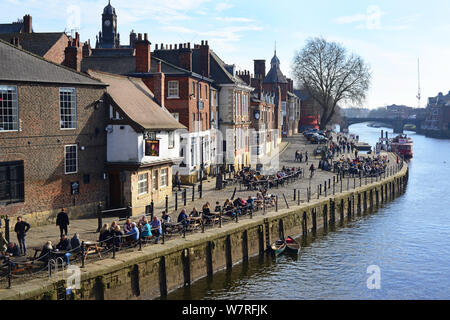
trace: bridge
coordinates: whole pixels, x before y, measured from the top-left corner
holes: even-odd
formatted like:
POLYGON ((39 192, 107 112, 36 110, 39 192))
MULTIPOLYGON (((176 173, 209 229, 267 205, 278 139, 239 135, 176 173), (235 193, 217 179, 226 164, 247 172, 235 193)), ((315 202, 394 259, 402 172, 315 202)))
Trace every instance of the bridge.
POLYGON ((359 123, 370 122, 376 122, 381 124, 385 124, 393 128, 395 133, 402 134, 404 129, 404 126, 408 124, 412 124, 416 126, 416 128, 420 128, 423 121, 422 119, 413 119, 379 118, 355 118, 343 117, 340 126, 341 132, 346 129, 348 130, 349 126, 359 123))

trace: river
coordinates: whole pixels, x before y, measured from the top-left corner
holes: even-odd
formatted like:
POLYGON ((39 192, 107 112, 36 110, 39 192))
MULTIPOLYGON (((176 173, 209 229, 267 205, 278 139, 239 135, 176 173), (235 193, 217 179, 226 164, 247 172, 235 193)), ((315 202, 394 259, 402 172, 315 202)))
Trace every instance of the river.
MULTIPOLYGON (((263 299, 268 300, 307 299, 450 299, 450 198, 448 194, 450 187, 450 141, 433 139, 407 132, 414 142, 414 157, 410 164, 410 175, 406 193, 373 213, 357 219, 333 230, 307 239, 298 258, 283 256, 276 259, 270 258, 253 258, 247 263, 234 266, 231 272, 224 271, 216 273, 211 279, 205 278, 193 283, 190 288, 182 288, 168 295, 167 299, 184 299, 205 300, 224 299, 230 300, 263 299), (367 280, 370 276, 367 272, 368 266, 378 266, 380 273, 380 289, 368 289, 367 280)), ((385 128, 371 128, 364 124, 350 126, 350 132, 359 135, 361 141, 369 142, 374 147, 382 129, 387 130, 392 136, 392 130, 385 128)))

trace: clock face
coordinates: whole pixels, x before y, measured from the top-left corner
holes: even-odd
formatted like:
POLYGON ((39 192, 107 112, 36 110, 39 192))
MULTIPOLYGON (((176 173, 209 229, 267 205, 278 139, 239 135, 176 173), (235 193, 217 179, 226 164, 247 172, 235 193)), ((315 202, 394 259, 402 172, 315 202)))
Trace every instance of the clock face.
POLYGON ((259 120, 260 116, 260 113, 259 112, 255 112, 254 116, 256 120, 259 120))
POLYGON ((105 26, 109 27, 111 24, 110 20, 105 20, 104 25, 105 23, 105 26))

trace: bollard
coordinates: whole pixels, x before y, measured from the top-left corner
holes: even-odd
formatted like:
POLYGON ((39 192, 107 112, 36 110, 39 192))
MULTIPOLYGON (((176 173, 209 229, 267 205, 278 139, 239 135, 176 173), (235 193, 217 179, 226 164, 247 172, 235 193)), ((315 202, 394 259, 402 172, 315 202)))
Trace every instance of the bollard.
POLYGON ((165 222, 163 222, 162 225, 162 244, 165 244, 165 235, 166 229, 165 222))
POLYGON ((194 202, 195 198, 195 184, 193 184, 192 189, 192 202, 194 202))
POLYGON ((354 189, 356 189, 356 178, 354 178, 354 189))
POLYGON ((154 202, 152 199, 151 204, 151 218, 153 221, 154 211, 154 202))
POLYGON ((250 208, 250 219, 253 219, 253 210, 254 209, 250 208))
POLYGON ((266 208, 265 207, 265 199, 263 199, 263 215, 265 215, 266 208))
POLYGON ((11 287, 12 273, 12 267, 11 262, 8 258, 8 289, 12 288, 11 287))
POLYGON ((131 209, 131 204, 129 204, 126 209, 127 211, 127 218, 130 218, 131 216, 131 211, 132 207, 131 209))
POLYGON ((362 178, 360 174, 360 188, 362 185, 362 178))
POLYGON ((201 200, 202 196, 202 184, 200 184, 199 187, 199 197, 201 200))
POLYGON ((347 179, 347 192, 349 189, 349 176, 347 179))
POLYGON ((183 193, 183 201, 185 207, 187 203, 187 190, 188 189, 184 188, 183 193))
POLYGON ((296 201, 296 197, 297 191, 298 190, 294 189, 294 197, 293 201, 295 202, 296 201))
POLYGON ((115 259, 116 247, 116 239, 115 241, 116 236, 117 235, 113 234, 113 259, 115 259))
POLYGON ((5 221, 5 238, 9 244, 10 241, 10 228, 9 223, 10 221, 8 216, 6 214, 5 221))
POLYGON ((239 213, 235 212, 235 220, 237 224, 238 222, 238 214, 239 213))
POLYGON ((320 190, 319 186, 316 187, 318 188, 317 195, 317 199, 320 199, 320 190))
POLYGON ((186 225, 183 224, 183 238, 186 238, 186 225))
POLYGON ((278 212, 278 194, 276 197, 276 212, 278 212))
POLYGON ((176 191, 175 194, 175 211, 178 211, 178 191, 176 191))
POLYGON ((301 203, 300 197, 301 193, 301 190, 298 190, 298 203, 299 207, 301 203))
MULTIPOLYGON (((84 268, 85 266, 85 243, 86 242, 82 241, 81 246, 81 258, 82 264, 81 268, 84 268)), ((113 255, 114 257, 114 254, 113 255)))
POLYGON ((98 222, 98 227, 96 232, 100 232, 100 231, 102 227, 102 212, 101 208, 102 210, 100 203, 97 208, 98 212, 97 210, 98 222))
POLYGON ((219 215, 219 228, 222 228, 222 221, 223 209, 222 207, 219 215))
POLYGON ((205 227, 204 220, 203 212, 202 214, 202 218, 201 222, 202 228, 202 233, 206 232, 205 231, 205 227))
POLYGON ((142 233, 139 233, 139 241, 138 239, 139 245, 139 251, 142 251, 142 233))

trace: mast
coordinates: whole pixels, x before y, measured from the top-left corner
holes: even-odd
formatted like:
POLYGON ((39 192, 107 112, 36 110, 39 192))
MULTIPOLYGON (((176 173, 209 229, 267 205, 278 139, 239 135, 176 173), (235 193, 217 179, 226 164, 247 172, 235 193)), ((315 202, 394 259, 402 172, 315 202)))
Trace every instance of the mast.
POLYGON ((418 100, 418 108, 422 107, 421 106, 421 93, 420 76, 420 61, 418 58, 418 93, 416 97, 418 100))

